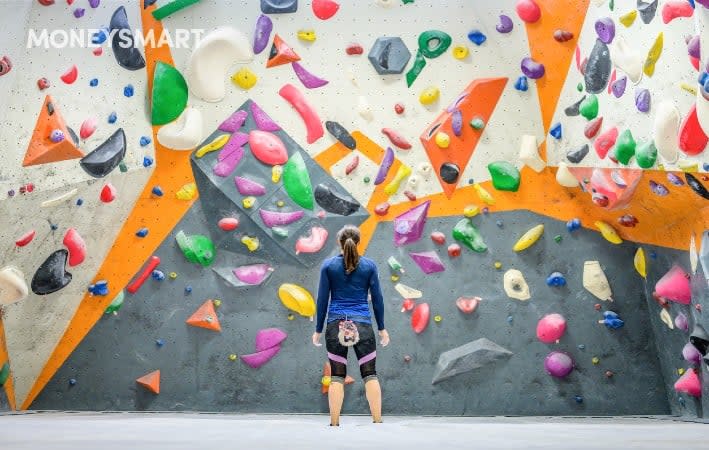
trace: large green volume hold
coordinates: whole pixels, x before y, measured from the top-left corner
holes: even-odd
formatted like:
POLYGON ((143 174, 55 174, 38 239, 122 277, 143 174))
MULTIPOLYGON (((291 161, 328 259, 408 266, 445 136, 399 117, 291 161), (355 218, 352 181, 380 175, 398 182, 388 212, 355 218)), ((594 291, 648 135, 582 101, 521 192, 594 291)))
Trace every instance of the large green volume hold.
POLYGON ((158 61, 154 70, 151 103, 151 121, 153 125, 163 125, 171 122, 178 118, 187 105, 188 91, 187 83, 181 73, 174 67, 168 64, 158 61))
POLYGON ((284 165, 283 172, 283 184, 286 192, 293 201, 300 206, 307 209, 312 210, 314 206, 313 191, 309 175, 305 163, 301 154, 297 152, 289 158, 288 162, 284 165))
POLYGON ((481 253, 485 252, 488 248, 482 236, 469 218, 464 218, 456 224, 452 232, 453 238, 460 242, 473 251, 481 253))

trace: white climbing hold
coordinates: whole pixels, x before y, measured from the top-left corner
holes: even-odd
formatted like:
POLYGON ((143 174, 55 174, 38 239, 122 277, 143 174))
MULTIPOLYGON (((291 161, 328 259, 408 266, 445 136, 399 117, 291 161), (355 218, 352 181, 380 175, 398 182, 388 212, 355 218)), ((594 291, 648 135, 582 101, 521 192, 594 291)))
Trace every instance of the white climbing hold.
POLYGON ((186 72, 186 78, 190 93, 207 102, 219 102, 226 96, 226 85, 229 69, 237 63, 247 63, 253 59, 252 45, 244 34, 231 27, 223 26, 215 29, 205 36, 194 49, 189 59, 186 72))
POLYGON ((661 321, 667 325, 669 329, 674 329, 674 324, 672 319, 667 309, 663 308, 662 308, 659 314, 661 321))
POLYGON ((522 163, 538 173, 539 173, 546 167, 546 162, 539 156, 537 141, 536 137, 532 135, 523 135, 521 139, 519 154, 519 158, 522 163))
POLYGON ((419 163, 416 170, 418 174, 420 174, 422 178, 427 179, 429 179, 431 174, 433 173, 433 169, 431 164, 428 162, 422 162, 420 163, 419 163))
POLYGON ((423 294, 418 290, 408 286, 401 283, 397 283, 394 287, 397 292, 405 299, 414 299, 421 298, 423 294))
POLYGON ((188 106, 176 120, 161 127, 158 132, 157 139, 160 144, 170 149, 177 150, 193 150, 203 139, 203 122, 201 113, 198 109, 188 106))
POLYGON ((368 101, 365 96, 360 96, 358 99, 357 111, 360 116, 366 120, 369 121, 373 120, 373 112, 371 107, 368 101))
POLYGON ((583 287, 599 299, 603 301, 613 301, 612 296, 612 292, 606 276, 599 262, 600 261, 585 261, 583 273, 583 287))
POLYGON ((616 37, 613 41, 609 48, 610 52, 610 56, 613 63, 617 68, 626 73, 631 82, 635 84, 639 83, 642 78, 643 70, 644 60, 640 53, 630 47, 623 37, 616 37))
POLYGON ((17 268, 9 266, 0 269, 0 305, 7 305, 18 302, 27 297, 29 292, 28 287, 24 279, 23 273, 17 268))
POLYGON ((503 283, 504 289, 508 297, 519 300, 524 301, 528 300, 531 297, 529 287, 522 273, 518 270, 514 269, 510 269, 504 274, 503 283))
POLYGON ((695 235, 693 232, 690 237, 689 253, 690 265, 692 274, 695 274, 697 269, 698 263, 698 252, 697 252, 695 235))
POLYGON ((679 131, 680 121, 680 113, 671 100, 664 100, 657 104, 654 122, 653 137, 654 142, 660 156, 668 163, 673 163, 677 161, 679 155, 677 143, 677 136, 679 131))
POLYGON ((579 187, 579 183, 577 179, 571 172, 565 162, 560 162, 556 174, 556 180, 561 186, 571 188, 579 187))
POLYGON ((376 3, 380 6, 387 8, 388 8, 392 7, 395 3, 395 0, 376 0, 376 3))
POLYGON ((76 188, 71 189, 71 190, 59 195, 59 196, 52 198, 41 203, 40 205, 42 208, 54 206, 65 202, 69 200, 75 196, 78 192, 76 188))

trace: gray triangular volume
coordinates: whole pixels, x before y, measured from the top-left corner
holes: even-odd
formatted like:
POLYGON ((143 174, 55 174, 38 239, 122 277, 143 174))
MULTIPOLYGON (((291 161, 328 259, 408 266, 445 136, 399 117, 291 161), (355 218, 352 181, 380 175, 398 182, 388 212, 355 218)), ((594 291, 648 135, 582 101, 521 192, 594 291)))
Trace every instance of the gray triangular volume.
POLYGON ((454 376, 474 370, 497 361, 511 357, 513 353, 507 349, 485 338, 481 338, 445 352, 440 355, 432 381, 432 385, 454 376))

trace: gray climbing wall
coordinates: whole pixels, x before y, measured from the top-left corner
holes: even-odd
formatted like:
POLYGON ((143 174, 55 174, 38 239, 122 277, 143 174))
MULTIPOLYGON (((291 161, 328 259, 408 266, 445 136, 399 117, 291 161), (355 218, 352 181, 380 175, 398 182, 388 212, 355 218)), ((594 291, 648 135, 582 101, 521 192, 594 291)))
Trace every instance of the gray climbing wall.
MULTIPOLYGON (((394 248, 392 223, 380 224, 366 254, 379 263, 386 302, 386 320, 393 344, 378 352, 378 370, 382 382, 385 413, 476 415, 500 414, 539 415, 584 415, 669 414, 667 386, 661 372, 641 279, 626 270, 636 247, 628 242, 609 251, 608 243, 596 232, 581 230, 569 235, 563 223, 525 212, 508 212, 474 218, 491 250, 482 256, 465 249, 461 257, 450 261, 443 247, 436 247, 427 236, 432 230, 450 231, 458 218, 428 219, 423 240, 409 246, 394 248), (512 358, 430 385, 439 353, 483 337, 514 352, 512 358), (615 293, 612 307, 626 322, 621 330, 609 330, 597 323, 602 314, 593 308, 597 301, 581 287, 582 257, 569 258, 570 249, 586 258, 601 261, 615 293), (402 282, 423 291, 423 298, 442 319, 418 336, 410 329, 410 314, 400 312, 402 299, 394 289, 384 260, 394 254, 406 267, 402 282), (534 334, 538 318, 556 311, 568 320, 567 332, 557 345, 543 345, 534 334), (527 303, 507 298, 502 289, 502 274, 512 266, 524 272, 533 296, 527 303), (553 379, 543 371, 543 359, 550 350, 565 350, 576 360, 576 369, 564 380, 553 379), (439 252, 447 271, 425 277, 405 252, 435 249, 439 252), (511 241, 537 222, 546 224, 545 236, 529 250, 518 254, 511 251, 511 241), (462 315, 453 303, 460 295, 478 295, 484 300, 473 315, 462 315), (543 280, 554 270, 565 274, 569 283, 565 288, 548 287, 543 280), (499 271, 492 266, 497 259, 505 266, 499 271), (553 241, 556 234, 564 236, 560 244, 553 241), (605 378, 606 369, 614 372, 613 378, 605 378), (594 366, 593 356, 601 360, 594 366)), ((129 296, 117 316, 107 315, 97 324, 33 403, 32 409, 105 410, 194 410, 254 412, 325 412, 328 404, 319 387, 325 350, 309 344, 314 325, 302 316, 290 321, 275 292, 283 281, 301 284, 315 294, 318 267, 307 269, 293 260, 283 260, 264 286, 238 289, 229 286, 211 270, 187 263, 174 243, 174 233, 158 248, 163 270, 178 272, 177 280, 148 281, 137 295, 129 296), (289 334, 279 354, 259 370, 229 360, 227 355, 252 353, 257 330, 277 326, 289 334), (190 327, 183 322, 209 297, 223 300, 218 312, 222 333, 190 327), (161 394, 156 396, 137 386, 134 379, 157 368, 162 372, 161 394), (183 293, 186 284, 193 286, 192 294, 183 293), (76 386, 68 386, 70 377, 78 380, 76 386), (156 338, 165 341, 161 348, 155 344, 156 338)), ((356 383, 347 388, 345 413, 367 413, 367 406, 358 374, 356 383)), ((204 228, 205 218, 199 201, 176 228, 190 230, 204 228)), ((357 372, 351 357, 350 371, 357 372)))

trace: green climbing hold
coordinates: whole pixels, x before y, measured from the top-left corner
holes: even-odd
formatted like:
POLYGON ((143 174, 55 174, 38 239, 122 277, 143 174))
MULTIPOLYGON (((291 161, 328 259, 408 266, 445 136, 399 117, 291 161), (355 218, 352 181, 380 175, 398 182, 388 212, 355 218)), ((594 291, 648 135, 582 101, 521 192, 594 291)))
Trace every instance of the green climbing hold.
POLYGON ((614 9, 614 0, 610 0, 609 5, 610 12, 611 11, 615 10, 614 9))
POLYGON ((190 262, 197 263, 205 267, 206 267, 212 264, 216 255, 216 250, 214 244, 211 239, 203 235, 193 235, 187 236, 181 229, 176 236, 176 240, 179 247, 186 259, 190 262))
POLYGON ((169 3, 168 3, 153 11, 152 16, 157 20, 161 20, 170 15, 193 4, 197 3, 201 0, 175 0, 169 3))
POLYGON ((125 294, 123 290, 121 290, 112 301, 105 310, 105 314, 117 313, 123 305, 125 294))
POLYGON ((283 174, 283 184, 286 191, 289 196, 295 203, 304 208, 312 210, 314 205, 313 196, 313 192, 309 174, 306 167, 305 162, 299 151, 289 158, 288 162, 284 165, 283 174))
POLYGON ((657 159, 657 149, 653 141, 650 140, 636 149, 636 159, 638 166, 644 169, 652 168, 655 164, 657 159))
POLYGON ((452 43, 452 39, 450 35, 440 30, 429 30, 420 34, 418 39, 419 51, 427 58, 436 58, 446 52, 452 43))
POLYGON ((513 165, 506 161, 498 161, 488 164, 487 167, 492 179, 493 186, 496 190, 516 192, 518 190, 520 183, 520 171, 513 165))
POLYGON ((371 180, 369 176, 365 176, 363 179, 363 182, 366 184, 368 184, 371 180))
POLYGON ((629 161, 635 154, 636 147, 636 143, 634 139, 630 130, 626 129, 618 138, 616 142, 615 151, 615 157, 618 162, 624 165, 628 165, 629 161))
POLYGON ((124 161, 121 161, 119 164, 119 169, 121 173, 126 173, 128 170, 128 168, 124 161))
POLYGON ((413 66, 407 71, 406 75, 407 87, 411 87, 411 86, 426 65, 426 60, 420 50, 417 51, 413 66))
POLYGON ((583 92, 584 88, 583 84, 579 82, 576 87, 577 91, 582 92, 583 92))
POLYGON ((187 103, 188 93, 188 88, 185 80, 181 73, 174 67, 168 64, 159 61, 155 67, 153 79, 151 120, 153 125, 163 125, 171 122, 178 118, 185 108, 187 103))
POLYGON ((9 377, 10 371, 10 367, 9 362, 5 362, 0 370, 0 386, 3 386, 9 377))
POLYGON ((288 229, 281 227, 279 227, 275 226, 271 228, 273 235, 279 238, 283 238, 283 239, 287 238, 289 234, 288 229))
POLYGON ((481 130, 485 125, 485 123, 483 119, 479 117, 478 117, 471 119, 470 125, 473 129, 477 130, 481 130))
POLYGON ((469 218, 464 218, 457 223, 454 228, 452 234, 454 239, 460 242, 473 251, 481 253, 487 251, 487 247, 482 236, 469 218))
POLYGON ((599 105, 597 96, 594 94, 585 97, 581 102, 579 106, 579 111, 582 116, 588 120, 592 120, 598 115, 599 105))
POLYGON ((554 241, 558 243, 559 243, 562 241, 563 237, 560 235, 555 235, 554 237, 554 241))

